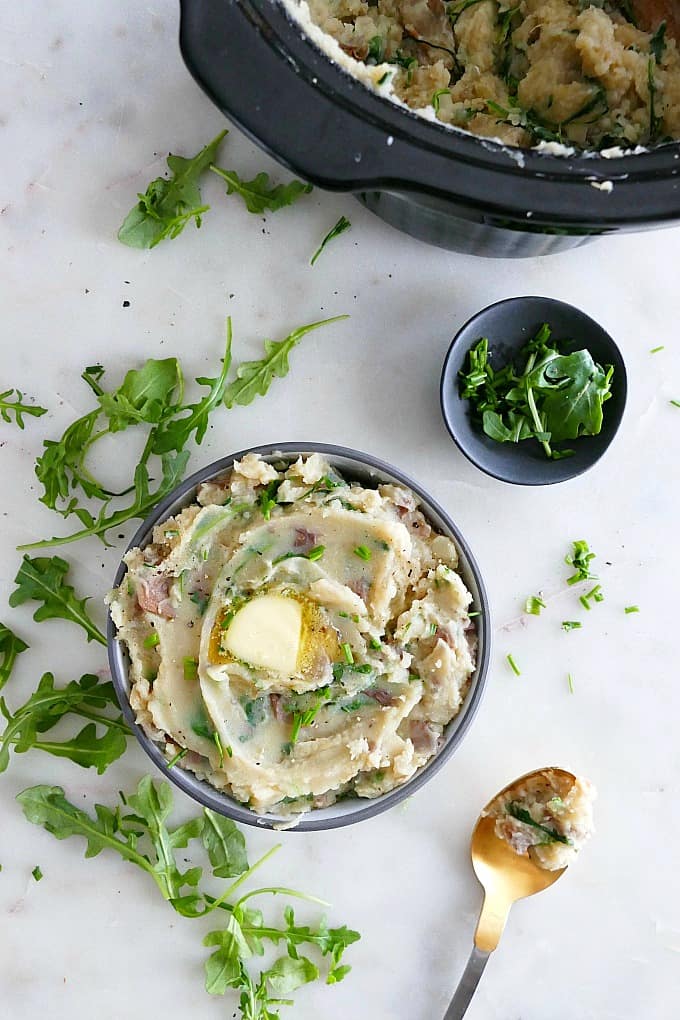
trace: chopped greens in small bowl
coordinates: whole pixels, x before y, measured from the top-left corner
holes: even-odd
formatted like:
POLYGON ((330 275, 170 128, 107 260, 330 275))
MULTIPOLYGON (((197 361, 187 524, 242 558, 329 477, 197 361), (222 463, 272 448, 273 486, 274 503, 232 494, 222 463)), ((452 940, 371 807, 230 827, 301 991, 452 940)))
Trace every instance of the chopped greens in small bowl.
POLYGON ((463 454, 479 468, 502 481, 528 485, 551 484, 582 474, 600 458, 614 438, 623 414, 627 390, 625 365, 616 344, 600 325, 579 309, 554 299, 537 297, 518 297, 493 304, 470 319, 457 334, 446 357, 441 382, 441 405, 446 427, 463 454))

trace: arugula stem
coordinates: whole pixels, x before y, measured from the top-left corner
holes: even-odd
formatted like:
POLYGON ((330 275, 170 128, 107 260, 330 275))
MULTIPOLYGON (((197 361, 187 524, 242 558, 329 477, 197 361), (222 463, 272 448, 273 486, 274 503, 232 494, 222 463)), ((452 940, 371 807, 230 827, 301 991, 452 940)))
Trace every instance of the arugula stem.
POLYGON ((250 878, 253 873, 258 869, 281 848, 282 844, 276 844, 247 870, 240 875, 219 897, 213 900, 205 913, 209 913, 216 908, 223 906, 225 900, 238 888, 246 881, 250 878))
MULTIPOLYGON (((532 387, 528 386, 526 390, 527 396, 527 402, 530 409, 533 421, 537 431, 541 432, 545 431, 543 423, 542 423, 536 406, 532 387)), ((541 439, 541 443, 547 456, 550 458, 552 457, 552 451, 549 442, 541 439)))
POLYGON ((287 887, 263 887, 250 891, 242 896, 234 905, 235 909, 252 897, 263 894, 270 894, 272 895, 283 894, 294 897, 326 907, 331 907, 330 903, 315 896, 303 893, 287 887))

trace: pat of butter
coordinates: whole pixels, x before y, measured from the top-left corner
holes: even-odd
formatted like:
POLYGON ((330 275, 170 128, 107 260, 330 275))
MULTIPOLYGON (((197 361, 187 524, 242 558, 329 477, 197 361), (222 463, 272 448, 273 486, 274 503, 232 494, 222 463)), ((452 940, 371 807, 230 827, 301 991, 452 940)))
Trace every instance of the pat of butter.
POLYGON ((251 664, 290 676, 296 671, 302 630, 302 606, 294 599, 279 595, 268 594, 254 598, 243 606, 235 615, 222 642, 224 648, 236 658, 251 664))

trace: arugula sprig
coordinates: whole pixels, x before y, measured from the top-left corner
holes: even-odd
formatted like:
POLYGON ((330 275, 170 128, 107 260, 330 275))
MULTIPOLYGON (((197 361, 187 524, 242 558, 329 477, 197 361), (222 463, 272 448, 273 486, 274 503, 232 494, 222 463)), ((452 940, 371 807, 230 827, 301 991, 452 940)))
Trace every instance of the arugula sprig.
POLYGON ((302 196, 312 191, 312 185, 298 180, 293 180, 286 184, 271 185, 268 173, 260 172, 250 181, 243 180, 236 171, 223 169, 213 165, 209 169, 227 183, 227 195, 238 194, 243 200, 249 213, 261 214, 268 210, 274 212, 292 204, 302 196))
POLYGON ((274 847, 249 868, 243 835, 232 821, 205 809, 202 815, 174 828, 168 825, 174 802, 170 786, 144 777, 133 795, 121 796, 122 804, 112 808, 97 803, 94 816, 67 800, 62 787, 39 785, 19 793, 18 799, 28 820, 44 828, 60 840, 76 835, 86 839, 86 857, 95 857, 104 850, 113 851, 151 876, 163 897, 183 916, 196 919, 219 909, 229 914, 227 925, 206 935, 203 944, 212 950, 205 964, 205 982, 208 993, 222 996, 230 987, 238 993, 242 1020, 277 1020, 279 1005, 293 1004, 288 997, 295 989, 320 977, 319 967, 299 951, 301 946, 310 946, 330 961, 325 981, 331 985, 343 979, 351 968, 341 962, 346 949, 360 938, 358 933, 346 927, 329 928, 323 918, 316 927, 297 925, 293 909, 286 907, 282 926, 265 923, 263 912, 249 902, 255 897, 285 895, 317 902, 323 902, 288 888, 268 887, 253 889, 230 902, 230 898, 279 847, 274 847), (204 867, 196 866, 182 870, 177 861, 177 852, 200 840, 208 856, 214 877, 237 877, 217 898, 200 888, 204 867), (265 942, 285 946, 287 952, 255 977, 249 969, 253 959, 263 955, 265 942))
POLYGON ((11 675, 17 656, 28 648, 28 644, 11 631, 9 627, 0 622, 0 691, 4 687, 11 675))
POLYGON ((43 603, 35 610, 33 618, 36 622, 56 618, 73 622, 85 631, 88 642, 94 640, 106 646, 106 638, 90 617, 86 607, 87 598, 78 599, 74 588, 66 583, 65 579, 70 567, 67 561, 57 556, 31 558, 25 554, 15 580, 17 587, 10 597, 9 602, 10 606, 15 607, 29 601, 37 601, 43 603))
POLYGON ((39 417, 47 413, 47 409, 35 404, 27 404, 23 402, 24 398, 23 394, 20 390, 11 388, 6 391, 0 393, 0 416, 5 422, 10 423, 14 415, 14 422, 20 429, 24 430, 24 415, 39 417))
POLYGON ((553 444, 589 435, 597 435, 601 430, 603 418, 603 405, 611 395, 612 367, 608 367, 606 371, 594 362, 589 351, 584 349, 568 354, 561 354, 548 323, 544 323, 535 336, 519 351, 518 360, 525 366, 520 370, 511 362, 495 370, 491 364, 488 338, 481 338, 468 352, 467 364, 459 373, 461 398, 470 400, 473 420, 480 424, 485 434, 495 441, 516 443, 532 438, 540 443, 546 456, 551 459, 559 459, 574 454, 572 449, 555 449, 553 444))
POLYGON ((135 518, 143 519, 182 479, 190 454, 185 447, 192 441, 198 445, 205 437, 211 415, 223 402, 228 407, 249 404, 258 396, 265 396, 275 377, 282 378, 289 372, 288 354, 308 332, 347 316, 339 316, 301 327, 279 342, 266 340, 264 358, 241 364, 230 383, 232 335, 231 318, 226 320, 226 341, 220 372, 214 377, 198 377, 196 383, 208 389, 201 399, 192 403, 184 403, 184 378, 177 358, 147 360, 141 368, 128 371, 121 385, 110 392, 102 387, 102 366, 90 366, 82 375, 97 398, 98 406, 71 424, 58 441, 48 440, 36 464, 36 473, 43 486, 41 501, 64 517, 75 515, 82 526, 71 534, 24 544, 21 549, 44 548, 74 542, 89 536, 97 536, 108 546, 108 533, 135 518), (103 436, 118 433, 135 426, 148 428, 147 440, 135 470, 133 486, 122 493, 114 494, 89 472, 85 463, 88 452, 103 436), (128 506, 114 506, 112 498, 127 495, 131 490, 133 494, 128 506), (79 500, 82 495, 101 504, 98 508, 84 505, 79 500), (152 472, 159 478, 155 489, 151 486, 152 472))
POLYGON ((152 248, 166 238, 175 238, 192 219, 200 228, 202 215, 210 208, 202 203, 199 183, 200 177, 216 159, 221 142, 228 132, 224 130, 191 159, 170 154, 167 158, 167 166, 172 175, 169 179, 160 177, 151 182, 144 193, 138 193, 138 202, 127 215, 118 233, 118 239, 126 245, 141 249, 152 248))
POLYGON ((55 687, 53 673, 44 673, 37 688, 24 704, 14 712, 10 711, 4 699, 0 697, 0 710, 6 722, 5 730, 0 736, 0 774, 8 768, 12 749, 19 754, 32 749, 41 750, 54 756, 68 759, 84 768, 94 767, 100 775, 125 752, 126 737, 132 735, 120 712, 114 688, 110 681, 102 681, 95 675, 87 674, 61 688, 55 687), (44 736, 64 718, 86 720, 85 726, 73 736, 58 741, 44 736))

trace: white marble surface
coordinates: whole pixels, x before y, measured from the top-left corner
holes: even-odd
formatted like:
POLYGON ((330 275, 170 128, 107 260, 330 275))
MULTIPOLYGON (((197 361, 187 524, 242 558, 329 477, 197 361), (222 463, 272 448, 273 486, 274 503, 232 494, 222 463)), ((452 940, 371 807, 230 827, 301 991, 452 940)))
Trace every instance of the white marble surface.
MULTIPOLYGON (((39 502, 31 466, 44 438, 54 437, 91 402, 79 375, 84 365, 103 360, 113 378, 145 356, 180 355, 188 377, 213 372, 221 351, 224 315, 233 314, 236 357, 254 356, 262 340, 320 316, 349 311, 352 320, 309 336, 294 354, 292 371, 261 404, 218 414, 192 467, 251 444, 309 438, 370 450, 419 477, 460 523, 482 565, 495 612, 496 645, 485 703, 461 751, 408 805, 355 828, 320 834, 282 834, 283 849, 269 869, 270 880, 298 885, 333 900, 332 920, 360 928, 364 938, 348 955, 355 970, 341 986, 303 990, 290 1016, 384 1020, 438 1020, 467 957, 481 896, 466 856, 471 826, 487 797, 526 769, 554 762, 592 777, 599 789, 598 834, 580 862, 550 892, 517 906, 469 1013, 470 1020, 671 1020, 680 999, 679 794, 677 638, 680 412, 668 400, 680 397, 680 358, 677 341, 679 229, 618 238, 546 260, 500 263, 444 253, 398 235, 348 197, 316 194, 263 222, 209 180, 204 191, 214 206, 201 229, 144 254, 118 244, 114 233, 137 191, 164 168, 158 152, 194 152, 219 130, 223 120, 193 83, 178 57, 176 5, 169 0, 119 4, 28 0, 0 12, 2 386, 18 385, 51 411, 21 432, 0 422, 0 468, 3 480, 0 615, 31 643, 6 694, 14 706, 48 668, 62 680, 105 667, 105 654, 64 623, 33 624, 28 608, 10 612, 5 605, 19 561, 16 544, 52 532, 58 522, 39 502), (596 471, 563 486, 531 491, 506 486, 481 475, 456 452, 439 418, 437 387, 442 359, 452 334, 471 313, 493 300, 525 292, 553 295, 577 303, 608 327, 623 349, 629 370, 630 398, 620 437, 596 471), (563 556, 571 539, 584 537, 597 552, 606 601, 586 615, 564 585, 563 556), (341 213, 354 225, 311 270, 307 257, 341 213), (539 589, 548 594, 548 609, 539 620, 520 617, 523 599, 539 589), (582 631, 563 634, 560 620, 587 615, 582 631), (510 650, 522 668, 516 679, 503 661, 510 650), (640 615, 623 615, 630 603, 640 604, 640 615)), ((13 798, 25 785, 60 782, 74 799, 112 801, 118 789, 132 786, 149 764, 136 746, 102 778, 35 752, 17 758, 0 781, 0 1015, 17 1019, 108 1020, 155 1011, 212 1018, 232 1016, 233 1002, 210 999, 202 990, 201 923, 176 918, 141 874, 106 855, 84 862, 79 841, 60 842, 25 822, 13 798), (29 873, 37 863, 46 877, 37 885, 29 873)), ((102 621, 101 597, 112 577, 118 553, 92 541, 67 548, 76 580, 102 621)), ((274 165, 233 130, 222 161, 248 174, 274 165)), ((128 477, 137 451, 127 439, 102 455, 100 466, 114 484, 128 477)), ((247 833, 253 855, 271 845, 271 835, 247 833)))

